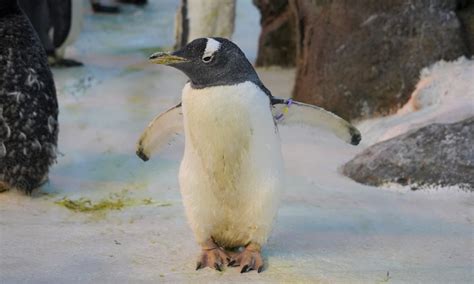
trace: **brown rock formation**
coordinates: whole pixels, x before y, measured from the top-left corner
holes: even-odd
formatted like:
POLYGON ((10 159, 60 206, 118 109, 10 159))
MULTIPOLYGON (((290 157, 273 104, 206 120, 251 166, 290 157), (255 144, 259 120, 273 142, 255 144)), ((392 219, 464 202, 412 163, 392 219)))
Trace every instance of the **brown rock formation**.
POLYGON ((347 119, 351 119, 389 113, 396 109, 407 101, 418 80, 420 70, 441 59, 452 60, 469 53, 462 27, 455 12, 457 4, 457 0, 421 0, 417 1, 401 0, 362 0, 358 1, 336 0, 320 0, 314 1, 297 0, 289 2, 297 22, 297 76, 293 95, 298 100, 318 105, 330 110, 347 119))
POLYGON ((261 15, 261 25, 262 29, 259 40, 259 46, 256 64, 258 66, 270 66, 274 65, 283 66, 294 66, 296 57, 296 31, 295 26, 296 22, 291 12, 288 4, 288 0, 253 0, 253 3, 259 8, 261 15))

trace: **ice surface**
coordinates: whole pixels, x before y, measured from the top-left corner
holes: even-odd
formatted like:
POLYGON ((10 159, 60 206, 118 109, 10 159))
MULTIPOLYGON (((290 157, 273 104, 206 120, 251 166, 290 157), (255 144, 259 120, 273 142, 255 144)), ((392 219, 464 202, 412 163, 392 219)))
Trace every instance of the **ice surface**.
MULTIPOLYGON (((386 190, 357 184, 339 173, 338 168, 363 148, 351 146, 320 130, 301 127, 281 127, 280 132, 287 176, 286 191, 272 236, 263 253, 269 268, 261 275, 254 272, 242 275, 234 268, 219 272, 209 269, 194 271, 195 263, 199 250, 186 223, 177 181, 178 166, 183 152, 183 138, 179 137, 164 152, 145 163, 135 156, 135 143, 144 128, 156 114, 177 102, 186 78, 175 70, 149 64, 142 49, 150 45, 165 46, 172 43, 172 28, 164 24, 173 22, 175 1, 153 1, 146 12, 130 7, 120 17, 87 15, 84 32, 79 40, 68 52, 86 64, 85 68, 53 70, 59 91, 60 125, 59 149, 62 154, 51 171, 50 180, 33 198, 14 192, 0 193, 0 283, 28 282, 32 283, 185 282, 278 282, 367 283, 386 282, 465 283, 473 280, 474 231, 473 194, 440 189, 436 191, 410 192, 403 188, 386 190), (118 211, 111 210, 88 213, 73 212, 54 203, 65 197, 70 199, 87 198, 95 202, 108 197, 112 194, 132 200, 152 200, 151 204, 138 203, 118 211), (153 26, 134 18, 134 28, 130 23, 135 15, 145 15, 153 26), (146 31, 163 35, 152 38, 146 31), (151 19, 154 12, 159 19, 151 19)), ((289 97, 294 76, 293 70, 267 69, 259 71, 264 82, 276 96, 289 97)), ((254 18, 245 21, 238 17, 237 28, 248 31, 246 38, 258 38, 254 18)), ((251 2, 239 0, 237 15, 246 9, 255 14, 251 2)), ((246 49, 246 53, 255 55, 255 49, 246 49)))

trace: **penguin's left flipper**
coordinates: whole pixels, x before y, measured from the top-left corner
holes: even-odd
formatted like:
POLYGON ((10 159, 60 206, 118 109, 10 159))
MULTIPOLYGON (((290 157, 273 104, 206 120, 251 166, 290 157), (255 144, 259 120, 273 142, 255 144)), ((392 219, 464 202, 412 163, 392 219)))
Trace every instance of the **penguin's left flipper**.
POLYGON ((348 122, 340 117, 320 107, 295 101, 291 100, 281 99, 273 97, 272 102, 273 106, 272 111, 277 122, 279 124, 285 125, 298 123, 326 129, 330 131, 343 140, 353 145, 358 145, 361 139, 361 135, 358 129, 348 122))
POLYGON ((152 155, 158 152, 173 138, 175 134, 182 132, 184 128, 183 123, 181 102, 160 114, 152 120, 142 134, 138 141, 136 153, 143 161, 149 160, 152 155))

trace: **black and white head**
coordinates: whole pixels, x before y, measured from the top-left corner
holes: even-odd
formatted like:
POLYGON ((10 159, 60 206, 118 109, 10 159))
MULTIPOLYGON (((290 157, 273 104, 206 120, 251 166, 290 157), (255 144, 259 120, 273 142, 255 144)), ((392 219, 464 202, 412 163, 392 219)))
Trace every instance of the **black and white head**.
POLYGON ((189 77, 191 84, 193 88, 203 88, 213 86, 228 85, 232 85, 248 81, 261 85, 261 83, 252 65, 237 45, 227 39, 226 38, 200 38, 191 42, 181 49, 170 53, 157 52, 150 56, 150 60, 154 63, 167 65, 179 69, 189 77))

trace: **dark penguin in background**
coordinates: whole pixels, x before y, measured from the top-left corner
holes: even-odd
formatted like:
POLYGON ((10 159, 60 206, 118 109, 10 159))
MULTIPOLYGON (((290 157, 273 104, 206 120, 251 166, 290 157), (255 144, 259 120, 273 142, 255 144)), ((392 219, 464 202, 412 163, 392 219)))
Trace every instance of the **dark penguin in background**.
POLYGON ((46 54, 28 19, 20 9, 16 0, 1 0, 0 5, 0 191, 16 188, 27 193, 38 187, 47 180, 49 168, 55 161, 58 132, 58 106, 55 87, 52 74, 48 65, 46 54))
POLYGON ((64 58, 64 54, 63 45, 69 45, 70 37, 75 37, 81 29, 73 26, 80 25, 80 18, 82 18, 82 9, 79 8, 83 3, 74 4, 72 0, 19 0, 19 5, 30 21, 39 38, 41 43, 47 54, 50 65, 54 67, 73 67, 82 66, 82 63, 72 59, 64 58))

